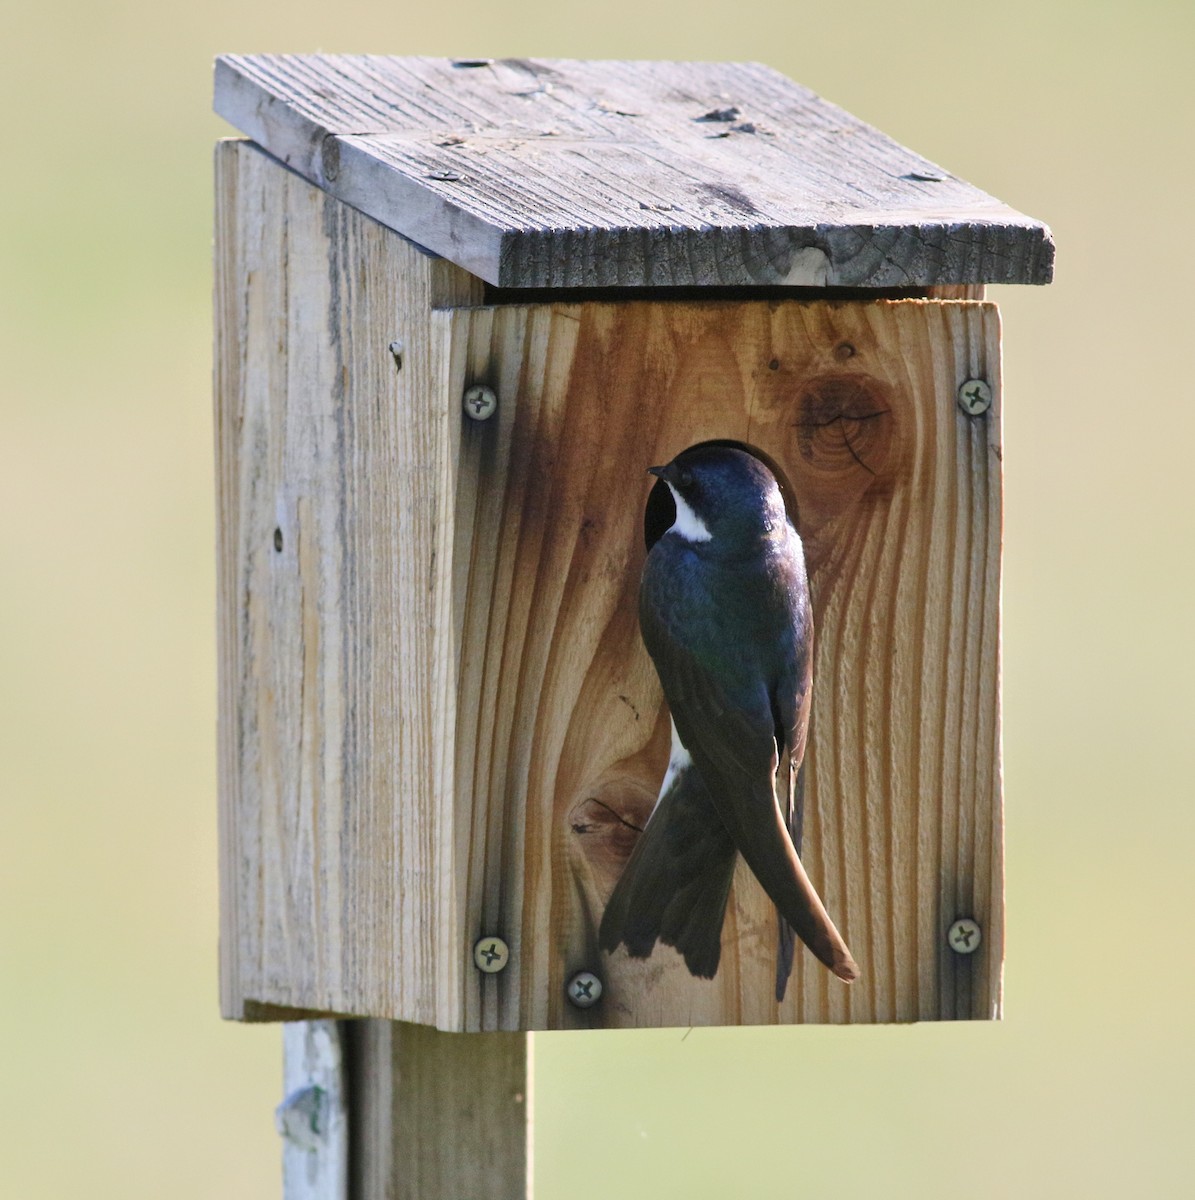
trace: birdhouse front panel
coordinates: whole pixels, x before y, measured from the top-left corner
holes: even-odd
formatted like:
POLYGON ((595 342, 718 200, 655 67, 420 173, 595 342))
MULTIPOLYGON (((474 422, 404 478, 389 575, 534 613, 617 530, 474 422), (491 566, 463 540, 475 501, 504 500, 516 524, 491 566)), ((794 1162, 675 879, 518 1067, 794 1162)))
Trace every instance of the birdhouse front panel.
POLYGON ((998 403, 973 417, 958 405, 959 386, 980 378, 999 396, 999 322, 992 304, 901 300, 854 304, 756 301, 505 306, 436 313, 434 324, 451 345, 448 396, 483 381, 500 397, 494 420, 462 423, 456 484, 459 656, 455 782, 460 812, 471 815, 467 926, 503 935, 513 950, 513 965, 466 988, 466 1027, 511 1028, 912 1020, 999 1014, 1003 925, 998 713, 998 623, 1001 471, 998 403), (660 943, 646 960, 602 953, 597 939, 604 906, 654 806, 670 756, 669 724, 657 677, 640 637, 636 600, 644 556, 643 514, 653 466, 691 446, 728 439, 763 455, 785 482, 807 552, 816 631, 803 860, 859 964, 860 978, 848 988, 802 950, 785 1001, 775 1001, 776 910, 740 862, 723 932, 721 964, 713 980, 694 979, 675 950, 660 943), (601 1004, 580 1011, 566 998, 569 978, 585 970, 604 980, 601 1004), (976 954, 958 953, 947 938, 957 918, 974 918, 986 940, 976 954))

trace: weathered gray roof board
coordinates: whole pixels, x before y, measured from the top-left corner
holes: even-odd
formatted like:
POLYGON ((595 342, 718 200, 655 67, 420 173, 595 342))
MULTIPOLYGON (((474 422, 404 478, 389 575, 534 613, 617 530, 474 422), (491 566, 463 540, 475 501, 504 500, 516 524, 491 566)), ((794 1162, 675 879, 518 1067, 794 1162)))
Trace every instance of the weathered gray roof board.
POLYGON ((779 285, 883 288, 975 283, 1049 283, 1054 250, 1049 229, 941 169, 768 67, 757 64, 544 60, 473 60, 325 55, 229 55, 216 62, 215 109, 262 148, 325 190, 407 237, 497 286, 533 288, 700 285, 779 285))

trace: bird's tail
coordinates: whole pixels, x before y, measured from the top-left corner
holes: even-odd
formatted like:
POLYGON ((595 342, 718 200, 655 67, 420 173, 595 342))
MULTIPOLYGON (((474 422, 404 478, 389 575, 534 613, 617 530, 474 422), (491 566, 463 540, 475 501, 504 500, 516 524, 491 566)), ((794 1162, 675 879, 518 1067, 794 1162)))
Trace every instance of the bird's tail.
MULTIPOLYGON (((792 845, 779 810, 775 813, 777 829, 769 836, 759 834, 752 828, 739 829, 738 846, 756 876, 779 910, 782 930, 781 955, 785 953, 784 925, 788 925, 822 963, 844 982, 853 982, 859 975, 859 968, 821 901, 792 845)), ((781 993, 780 978, 781 967, 778 963, 777 992, 781 993)))
MULTIPOLYGON (((778 1003, 784 1000, 795 957, 795 934, 792 926, 778 910, 778 946, 775 995, 778 1003)), ((790 837, 799 858, 802 849, 805 767, 803 759, 797 770, 787 805, 787 820, 790 837)))
MULTIPOLYGON (((859 975, 859 968, 813 886, 794 847, 786 813, 782 813, 770 786, 761 785, 744 792, 740 780, 738 796, 717 806, 737 848, 779 911, 781 917, 822 963, 844 982, 853 982, 859 975)), ((716 779, 717 765, 707 757, 705 766, 716 779)), ((733 796, 734 780, 724 784, 725 794, 733 796)), ((784 936, 782 932, 781 955, 785 953, 784 936)))
POLYGON ((678 949, 692 975, 712 979, 719 965, 721 932, 735 867, 736 849, 698 772, 691 767, 679 771, 655 808, 606 906, 598 936, 603 950, 612 951, 624 943, 631 957, 649 957, 657 940, 678 949))

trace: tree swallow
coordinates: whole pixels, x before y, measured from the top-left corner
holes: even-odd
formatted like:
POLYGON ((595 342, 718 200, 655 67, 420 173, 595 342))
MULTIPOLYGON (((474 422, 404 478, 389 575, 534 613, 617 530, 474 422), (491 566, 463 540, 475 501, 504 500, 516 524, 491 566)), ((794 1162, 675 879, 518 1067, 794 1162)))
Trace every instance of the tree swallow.
POLYGON ((860 971, 807 876, 800 859, 804 757, 811 699, 813 625, 803 548, 772 473, 753 455, 722 444, 688 449, 667 465, 648 469, 668 486, 677 512, 670 528, 649 547, 640 589, 640 630, 660 679, 672 718, 672 752, 656 806, 606 907, 600 930, 601 946, 611 952, 622 942, 633 957, 648 957, 658 939, 678 949, 693 975, 712 979, 720 960, 720 936, 737 856, 740 852, 779 911, 776 1000, 783 999, 793 960, 793 931, 838 978, 851 983, 860 971))

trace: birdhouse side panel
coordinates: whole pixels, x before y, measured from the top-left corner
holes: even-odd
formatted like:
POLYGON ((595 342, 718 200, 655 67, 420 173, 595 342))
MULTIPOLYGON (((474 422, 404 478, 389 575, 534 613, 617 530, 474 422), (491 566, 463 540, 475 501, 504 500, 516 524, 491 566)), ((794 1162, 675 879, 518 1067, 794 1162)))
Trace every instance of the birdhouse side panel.
POLYGON ((452 787, 439 777, 455 672, 440 616, 451 608, 450 544, 454 419, 441 405, 426 327, 434 303, 465 303, 475 294, 469 277, 313 187, 248 144, 232 142, 217 150, 218 235, 216 424, 218 468, 221 839, 223 1008, 229 1017, 269 1017, 295 1010, 377 1015, 436 1024, 458 1024, 463 970, 457 893, 452 886, 452 787))

